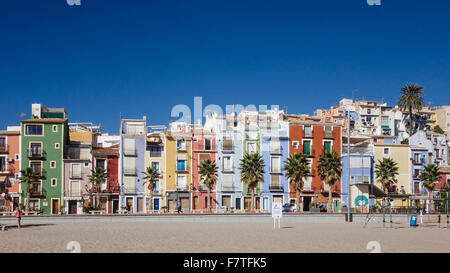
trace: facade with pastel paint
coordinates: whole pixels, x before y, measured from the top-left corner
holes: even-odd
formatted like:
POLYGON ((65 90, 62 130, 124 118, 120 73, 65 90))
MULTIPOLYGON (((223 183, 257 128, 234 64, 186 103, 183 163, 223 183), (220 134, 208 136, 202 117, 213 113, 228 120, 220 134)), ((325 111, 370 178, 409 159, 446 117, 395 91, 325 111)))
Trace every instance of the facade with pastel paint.
POLYGON ((0 132, 0 209, 6 211, 14 211, 15 208, 19 206, 20 194, 20 179, 19 181, 20 174, 20 126, 8 126, 6 130, 0 132))
MULTIPOLYGON (((208 194, 206 185, 203 182, 199 174, 199 170, 198 166, 200 165, 201 161, 209 159, 212 161, 216 161, 216 155, 217 151, 216 146, 216 137, 214 129, 208 117, 205 125, 192 125, 192 197, 192 208, 193 212, 200 212, 207 211, 209 207, 208 200, 208 194)), ((212 211, 215 211, 218 203, 216 196, 216 183, 211 188, 211 205, 212 211)), ((226 211, 231 209, 231 200, 221 200, 226 202, 224 203, 220 203, 222 209, 226 211)))
POLYGON ((162 211, 165 206, 166 202, 166 179, 167 175, 166 168, 166 134, 163 134, 167 127, 157 126, 149 126, 149 131, 151 131, 147 134, 146 163, 146 168, 152 167, 158 171, 159 175, 159 179, 154 182, 156 187, 153 191, 153 197, 152 204, 150 204, 150 192, 146 183, 145 189, 147 198, 147 211, 151 211, 156 212, 162 211))
POLYGON ((411 155, 410 157, 412 174, 411 189, 413 194, 422 194, 428 192, 423 186, 423 181, 420 180, 419 177, 422 171, 428 163, 428 149, 424 147, 410 146, 411 150, 411 155))
POLYGON ((375 179, 374 174, 374 147, 369 137, 350 137, 350 158, 348 155, 347 141, 347 136, 343 137, 342 162, 342 206, 348 206, 348 181, 350 181, 351 187, 351 208, 354 208, 354 212, 367 213, 370 207, 374 206, 374 201, 371 197, 370 188, 366 185, 370 184, 374 184, 375 179), (349 180, 348 169, 350 166, 350 178, 349 180))
MULTIPOLYGON (((37 211, 43 214, 59 214, 61 210, 63 202, 62 198, 63 192, 64 175, 63 160, 64 150, 68 143, 69 139, 67 116, 65 109, 61 108, 48 108, 38 104, 32 104, 32 118, 30 119, 21 121, 21 171, 30 168, 40 177, 31 183, 30 192, 29 211, 37 211)), ((21 203, 25 206, 27 193, 26 192, 27 185, 21 183, 22 196, 21 203)))
POLYGON ((445 135, 432 132, 433 131, 419 131, 409 138, 409 145, 424 147, 428 149, 428 159, 427 164, 435 164, 439 166, 443 166, 448 165, 447 158, 448 147, 447 146, 445 135))
POLYGON ((121 209, 131 213, 144 213, 146 201, 145 190, 143 181, 146 161, 146 131, 147 129, 146 118, 144 115, 143 119, 121 119, 120 134, 119 163, 119 180, 121 187, 121 191, 119 205, 121 209))
POLYGON ((243 201, 243 183, 241 182, 239 164, 243 154, 243 134, 242 125, 237 116, 233 115, 219 116, 214 113, 211 118, 215 125, 217 154, 216 157, 217 166, 219 167, 218 172, 218 176, 216 198, 219 204, 217 207, 222 210, 227 209, 238 211, 242 211, 244 208, 243 201))
POLYGON ((266 112, 262 115, 260 115, 261 120, 258 126, 260 130, 261 140, 261 153, 265 163, 264 174, 264 181, 261 185, 262 204, 261 209, 263 211, 271 211, 273 201, 274 202, 283 204, 289 202, 289 183, 284 174, 284 165, 289 155, 289 123, 283 120, 283 111, 271 110, 266 112))

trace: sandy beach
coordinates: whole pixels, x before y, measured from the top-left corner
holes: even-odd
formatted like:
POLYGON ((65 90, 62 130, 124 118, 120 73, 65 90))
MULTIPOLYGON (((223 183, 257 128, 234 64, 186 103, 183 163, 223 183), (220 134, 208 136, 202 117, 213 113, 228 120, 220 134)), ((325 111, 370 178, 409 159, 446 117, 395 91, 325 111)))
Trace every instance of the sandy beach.
POLYGON ((397 223, 391 228, 383 228, 382 223, 370 223, 365 229, 362 222, 347 223, 343 222, 323 222, 319 223, 299 222, 286 222, 281 224, 281 229, 274 229, 272 222, 184 222, 100 222, 92 221, 67 223, 69 222, 29 223, 25 221, 21 230, 17 229, 15 225, 9 224, 8 230, 0 233, 0 252, 4 253, 25 252, 48 252, 67 253, 71 251, 67 244, 72 241, 79 242, 82 253, 100 252, 134 252, 155 253, 159 252, 178 253, 210 253, 223 252, 264 253, 273 252, 277 253, 328 252, 355 252, 366 253, 372 251, 368 247, 368 242, 375 241, 379 243, 381 252, 450 252, 450 229, 437 228, 436 224, 426 224, 416 228, 411 228, 405 223, 397 223))

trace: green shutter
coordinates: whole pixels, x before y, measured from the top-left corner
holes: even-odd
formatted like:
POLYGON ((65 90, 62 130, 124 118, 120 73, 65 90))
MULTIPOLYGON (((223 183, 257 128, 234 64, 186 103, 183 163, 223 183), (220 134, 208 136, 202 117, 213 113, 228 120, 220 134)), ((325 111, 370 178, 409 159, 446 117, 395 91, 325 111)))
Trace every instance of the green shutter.
POLYGON ((303 153, 307 155, 310 155, 311 147, 310 141, 304 141, 303 144, 303 153))
POLYGON ((331 153, 331 142, 324 142, 324 151, 327 152, 331 153))

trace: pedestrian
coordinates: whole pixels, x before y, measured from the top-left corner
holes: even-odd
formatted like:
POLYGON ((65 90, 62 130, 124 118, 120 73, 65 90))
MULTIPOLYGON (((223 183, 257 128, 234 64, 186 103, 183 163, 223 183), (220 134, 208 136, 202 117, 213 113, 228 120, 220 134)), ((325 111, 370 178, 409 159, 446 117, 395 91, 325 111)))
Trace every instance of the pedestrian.
POLYGON ((178 213, 182 212, 181 211, 181 202, 182 201, 178 200, 178 213))
POLYGON ((16 207, 15 212, 15 216, 17 221, 18 229, 22 228, 21 227, 21 212, 18 207, 16 207))

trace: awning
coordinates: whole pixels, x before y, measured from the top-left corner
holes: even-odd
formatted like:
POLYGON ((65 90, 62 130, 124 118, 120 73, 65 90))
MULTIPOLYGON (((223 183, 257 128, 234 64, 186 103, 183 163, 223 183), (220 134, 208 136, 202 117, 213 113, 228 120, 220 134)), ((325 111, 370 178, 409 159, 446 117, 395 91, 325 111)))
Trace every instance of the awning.
POLYGON ((387 195, 382 189, 373 184, 365 183, 356 183, 352 185, 356 185, 358 187, 368 187, 368 190, 369 196, 373 198, 374 197, 376 198, 388 196, 387 195))
POLYGON ((390 130, 390 127, 385 125, 382 125, 382 129, 386 129, 390 130))

